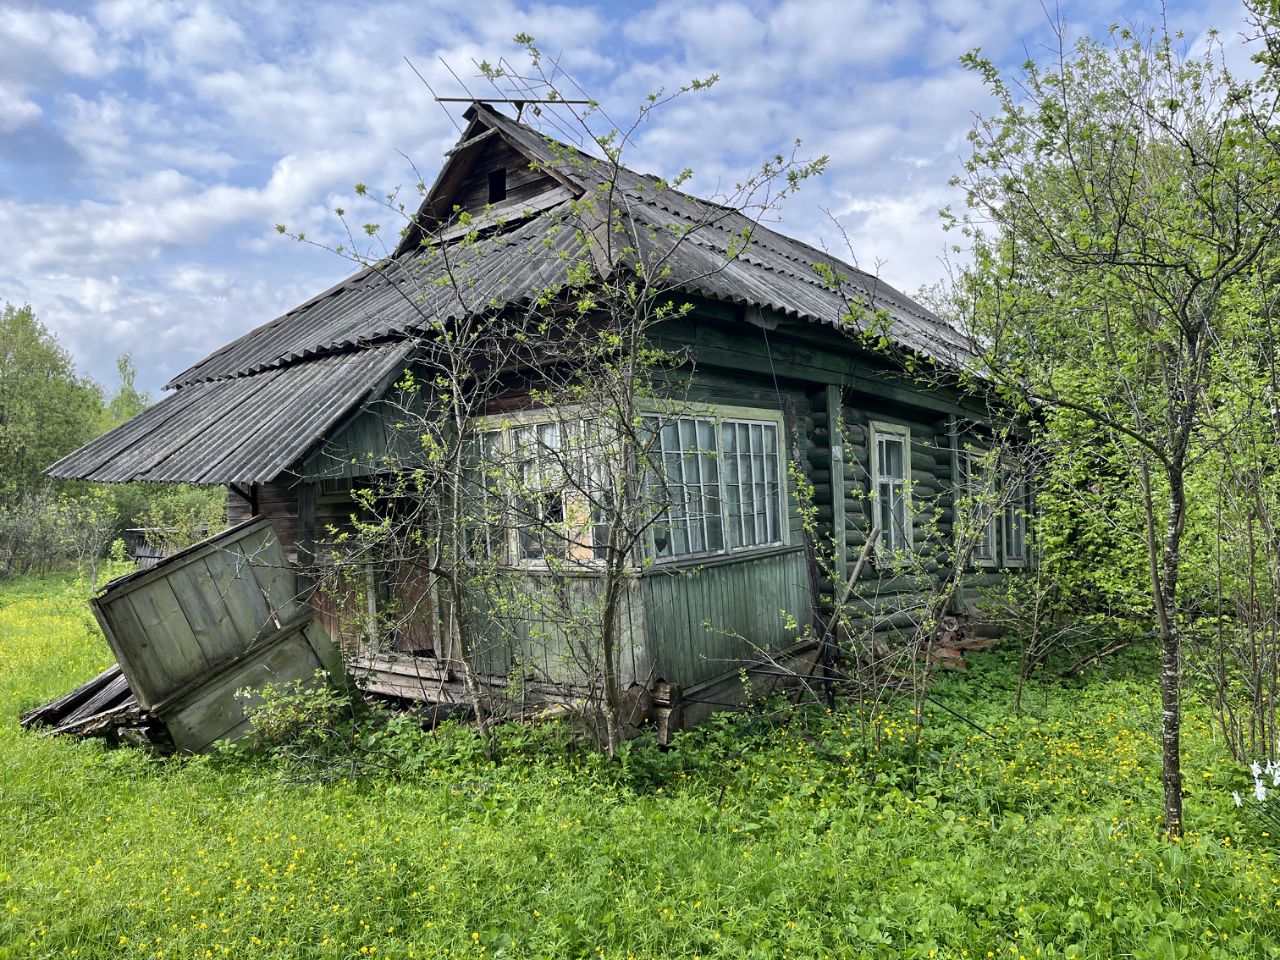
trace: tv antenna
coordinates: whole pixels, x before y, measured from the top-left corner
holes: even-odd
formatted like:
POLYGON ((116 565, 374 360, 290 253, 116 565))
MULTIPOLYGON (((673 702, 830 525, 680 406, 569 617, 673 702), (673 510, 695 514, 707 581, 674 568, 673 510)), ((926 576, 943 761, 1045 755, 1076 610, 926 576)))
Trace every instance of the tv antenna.
POLYGON ((520 120, 526 106, 532 106, 532 113, 536 116, 541 116, 541 105, 591 105, 593 101, 586 99, 546 98, 518 97, 520 98, 500 97, 468 96, 464 97, 449 97, 435 96, 436 103, 467 103, 508 104, 515 105, 517 113, 516 119, 520 120))

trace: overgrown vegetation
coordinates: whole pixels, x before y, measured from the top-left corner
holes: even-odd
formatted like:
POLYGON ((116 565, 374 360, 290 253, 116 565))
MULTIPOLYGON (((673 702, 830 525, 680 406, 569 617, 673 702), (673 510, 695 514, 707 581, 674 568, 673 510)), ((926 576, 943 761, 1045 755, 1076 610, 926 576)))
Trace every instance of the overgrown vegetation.
POLYGON ((1275 7, 1262 3, 1252 10, 1260 48, 1254 80, 1233 77, 1212 34, 1202 48, 1191 48, 1169 30, 1113 27, 1107 39, 1071 38, 1064 21, 1053 21, 1058 47, 1007 76, 976 51, 963 60, 986 84, 997 106, 970 131, 971 155, 955 183, 964 189, 968 210, 957 222, 972 258, 956 288, 954 311, 973 335, 979 377, 1033 425, 1049 466, 1040 479, 1050 515, 1040 522, 1043 556, 1057 592, 1045 601, 1101 612, 1118 635, 1160 637, 1165 820, 1171 836, 1181 831, 1180 715, 1187 654, 1207 685, 1234 750, 1275 754, 1275 637, 1280 597, 1274 586, 1277 438, 1273 277, 1280 235, 1275 109, 1280 83, 1275 7))
POLYGON ((156 550, 171 551, 199 540, 208 529, 221 529, 225 520, 225 493, 220 489, 203 489, 186 485, 50 483, 42 472, 62 456, 145 410, 151 399, 136 386, 137 371, 129 354, 117 358, 118 382, 112 391, 77 372, 70 357, 29 306, 0 308, 0 449, 6 452, 0 463, 0 580, 15 574, 49 571, 73 566, 96 583, 98 563, 127 528, 148 528, 144 537, 156 550))
POLYGON ((499 728, 489 761, 470 728, 448 727, 431 736, 401 729, 393 750, 394 772, 299 786, 287 762, 213 757, 156 761, 134 751, 21 734, 13 716, 99 670, 110 658, 74 583, 64 578, 26 578, 0 589, 0 906, 0 955, 10 957, 366 956, 727 957, 1259 957, 1280 949, 1280 871, 1273 839, 1256 830, 1230 794, 1252 790, 1251 773, 1230 759, 1199 706, 1186 717, 1187 835, 1170 846, 1150 798, 1161 778, 1151 649, 1144 647, 1110 661, 1086 683, 1030 680, 1021 717, 1012 712, 1017 662, 1003 654, 978 655, 974 673, 937 684, 937 697, 985 728, 990 737, 939 710, 916 739, 909 715, 884 715, 878 749, 864 755, 855 717, 844 707, 773 720, 766 714, 724 715, 661 754, 645 739, 629 744, 616 764, 568 739, 564 725, 499 728))

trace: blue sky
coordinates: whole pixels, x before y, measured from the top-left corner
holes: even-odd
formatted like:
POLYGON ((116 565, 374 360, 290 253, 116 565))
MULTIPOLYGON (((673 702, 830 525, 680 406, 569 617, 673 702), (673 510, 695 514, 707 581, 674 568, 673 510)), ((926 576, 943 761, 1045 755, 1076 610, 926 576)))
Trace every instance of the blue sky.
MULTIPOLYGON (((226 341, 290 308, 351 271, 342 258, 277 236, 276 222, 336 241, 335 205, 352 209, 355 182, 386 188, 415 182, 407 157, 430 179, 457 135, 453 123, 403 61, 408 56, 440 95, 462 95, 445 62, 477 91, 475 62, 515 56, 514 34, 528 32, 618 119, 631 117, 647 92, 715 72, 721 83, 656 114, 640 132, 629 165, 667 175, 691 166, 695 190, 709 194, 800 137, 805 155, 830 154, 828 173, 787 202, 779 229, 843 253, 844 241, 826 213, 839 219, 859 264, 909 292, 941 278, 945 244, 936 211, 958 199, 946 181, 959 168, 972 115, 989 107, 981 86, 956 63, 960 54, 977 46, 1006 66, 1041 51, 1048 34, 1046 13, 1036 0, 956 0, 952 2, 849 0, 660 0, 650 3, 526 3, 509 0, 391 3, 206 2, 127 0, 58 5, 0 2, 0 301, 30 302, 85 372, 109 382, 117 353, 131 351, 150 390, 226 341)), ((1168 6, 1169 21, 1195 44, 1215 25, 1241 63, 1242 8, 1233 1, 1168 6)), ((1062 0, 1061 14, 1077 32, 1102 32, 1110 22, 1155 23, 1158 4, 1062 0)))

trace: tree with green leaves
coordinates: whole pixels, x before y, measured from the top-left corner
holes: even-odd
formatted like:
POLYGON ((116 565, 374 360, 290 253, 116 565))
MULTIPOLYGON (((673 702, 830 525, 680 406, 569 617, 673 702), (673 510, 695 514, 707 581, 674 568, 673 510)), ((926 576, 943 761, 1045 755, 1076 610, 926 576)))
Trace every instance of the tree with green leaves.
POLYGON ((78 375, 70 357, 28 305, 17 307, 7 303, 0 312, 0 450, 5 451, 0 463, 0 500, 31 493, 46 485, 43 469, 98 434, 103 400, 99 388, 91 379, 78 375))
POLYGON ((118 356, 116 362, 118 385, 107 401, 105 409, 106 420, 104 429, 111 429, 125 422, 140 413, 150 405, 151 399, 149 393, 137 387, 137 369, 131 354, 125 353, 118 356))
POLYGON ((993 115, 979 118, 970 135, 972 154, 957 181, 965 190, 969 212, 954 220, 971 244, 974 260, 959 284, 980 362, 979 375, 1048 432, 1086 421, 1112 452, 1109 466, 1123 475, 1141 509, 1141 549, 1148 579, 1149 615, 1161 640, 1160 690, 1165 828, 1172 837, 1183 831, 1180 749, 1183 639, 1189 613, 1184 596, 1185 537, 1189 513, 1188 483, 1206 453, 1205 404, 1241 313, 1234 308, 1234 291, 1256 271, 1280 238, 1280 164, 1267 142, 1265 91, 1235 83, 1215 46, 1199 56, 1186 54, 1177 36, 1115 28, 1105 42, 1087 38, 1071 44, 1057 23, 1058 48, 1050 63, 1025 62, 1016 80, 1007 79, 976 51, 964 63, 982 77, 999 105, 993 115))

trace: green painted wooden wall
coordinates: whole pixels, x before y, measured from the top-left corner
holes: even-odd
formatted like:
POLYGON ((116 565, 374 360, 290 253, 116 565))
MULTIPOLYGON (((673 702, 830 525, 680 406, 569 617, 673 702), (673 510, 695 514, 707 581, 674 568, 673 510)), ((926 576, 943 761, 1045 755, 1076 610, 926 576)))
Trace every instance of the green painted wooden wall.
MULTIPOLYGON (((870 529, 870 423, 882 420, 910 428, 916 551, 945 560, 954 509, 950 420, 957 417, 981 420, 983 410, 975 400, 947 387, 921 387, 877 355, 830 328, 763 311, 703 302, 689 315, 659 331, 659 342, 690 357, 689 370, 671 379, 666 392, 689 401, 783 412, 787 459, 795 459, 813 487, 820 541, 834 541, 841 555, 842 570, 818 584, 828 603, 858 557, 870 529)), ((810 571, 805 559, 799 510, 788 496, 788 543, 782 548, 651 569, 637 576, 625 613, 624 677, 642 682, 657 677, 686 685, 732 670, 742 659, 759 660, 757 647, 773 651, 790 645, 796 634, 785 625, 789 616, 803 625, 810 620, 810 571)), ((574 630, 555 621, 564 597, 529 603, 542 588, 535 573, 512 572, 500 617, 476 610, 477 624, 487 620, 480 672, 502 675, 522 663, 541 676, 573 683, 582 658, 569 647, 574 630)), ((306 466, 306 473, 359 475, 384 452, 394 453, 402 438, 374 404, 347 424, 306 466)), ((871 563, 866 568, 853 597, 870 615, 894 610, 903 626, 924 597, 922 583, 871 563)), ((583 610, 596 605, 598 581, 582 575, 566 589, 580 592, 583 610)), ((974 581, 997 581, 1001 573, 981 572, 974 581)))
POLYGON ((777 548, 762 555, 745 555, 648 571, 642 578, 647 642, 653 659, 654 677, 687 686, 736 669, 739 663, 761 661, 763 651, 778 651, 796 642, 796 631, 787 625, 789 620, 808 623, 809 592, 803 547, 777 548))

